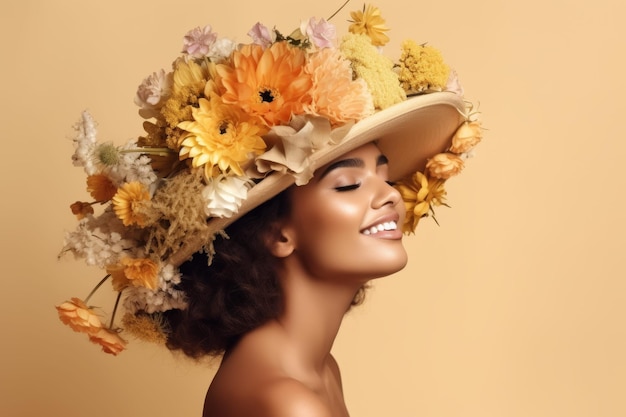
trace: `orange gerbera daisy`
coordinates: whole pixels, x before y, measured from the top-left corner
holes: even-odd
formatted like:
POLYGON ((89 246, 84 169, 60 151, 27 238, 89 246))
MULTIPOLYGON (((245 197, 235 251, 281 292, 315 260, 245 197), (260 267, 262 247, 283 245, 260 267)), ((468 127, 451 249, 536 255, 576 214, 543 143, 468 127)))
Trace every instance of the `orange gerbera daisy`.
POLYGON ((288 123, 292 114, 302 114, 302 106, 309 101, 307 93, 312 85, 310 75, 305 72, 306 55, 302 49, 288 45, 287 42, 275 42, 268 49, 256 44, 244 45, 240 50, 233 52, 230 65, 222 64, 217 66, 217 72, 220 77, 219 81, 223 91, 222 98, 225 103, 236 104, 249 114, 260 117, 267 126, 279 125, 288 123))
POLYGON ((134 181, 122 185, 112 199, 112 203, 114 211, 118 218, 122 221, 125 226, 136 224, 140 226, 144 226, 146 219, 144 215, 140 213, 140 207, 150 201, 150 195, 146 186, 139 182, 134 181))

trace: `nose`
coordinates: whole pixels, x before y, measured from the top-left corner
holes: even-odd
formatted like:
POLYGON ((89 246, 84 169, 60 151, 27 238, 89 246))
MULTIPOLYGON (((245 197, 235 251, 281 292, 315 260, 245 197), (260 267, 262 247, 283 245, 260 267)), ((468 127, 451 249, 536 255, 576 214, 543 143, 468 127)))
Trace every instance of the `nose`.
POLYGON ((386 205, 390 205, 394 207, 403 200, 402 199, 400 192, 387 181, 386 181, 381 178, 377 181, 377 189, 375 197, 372 203, 373 208, 380 208, 386 205))

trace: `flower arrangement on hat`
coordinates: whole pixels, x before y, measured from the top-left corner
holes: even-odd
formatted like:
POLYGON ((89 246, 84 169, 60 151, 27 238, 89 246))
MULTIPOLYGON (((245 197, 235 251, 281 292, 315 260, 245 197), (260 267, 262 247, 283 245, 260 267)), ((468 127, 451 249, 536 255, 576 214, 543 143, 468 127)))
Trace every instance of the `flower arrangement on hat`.
MULTIPOLYGON (((185 295, 176 288, 181 278, 178 267, 189 253, 189 236, 204 237, 192 250, 212 252, 211 242, 216 233, 223 233, 223 227, 215 228, 216 219, 226 219, 218 225, 225 225, 237 217, 250 192, 276 172, 287 176, 298 185, 306 184, 313 174, 311 157, 342 142, 354 124, 385 109, 407 100, 407 96, 443 91, 463 96, 455 72, 446 65, 438 49, 411 41, 403 42, 400 59, 395 63, 380 52, 388 41, 386 24, 377 8, 367 5, 351 14, 350 32, 338 40, 335 27, 328 20, 311 18, 288 35, 258 23, 247 33, 253 41, 244 45, 217 35, 210 26, 194 28, 183 37, 183 53, 173 61, 171 70, 160 70, 147 77, 138 88, 135 98, 146 134, 122 146, 98 142, 95 121, 87 111, 75 126, 73 164, 84 168, 91 201, 78 201, 70 206, 79 221, 75 230, 67 233, 63 253, 70 252, 87 263, 104 269, 107 274, 86 299, 73 298, 56 307, 61 321, 116 356, 127 344, 114 320, 117 302, 108 327, 103 324, 94 308, 88 305, 90 296, 109 279, 126 312, 122 321, 123 328, 138 337, 161 342, 167 336, 159 321, 159 314, 170 309, 186 309, 185 295)), ((464 162, 481 138, 481 126, 469 104, 447 150, 430 157, 424 169, 397 182, 408 213, 402 230, 411 234, 422 217, 433 216, 435 206, 445 204, 444 182, 463 168, 464 162)))

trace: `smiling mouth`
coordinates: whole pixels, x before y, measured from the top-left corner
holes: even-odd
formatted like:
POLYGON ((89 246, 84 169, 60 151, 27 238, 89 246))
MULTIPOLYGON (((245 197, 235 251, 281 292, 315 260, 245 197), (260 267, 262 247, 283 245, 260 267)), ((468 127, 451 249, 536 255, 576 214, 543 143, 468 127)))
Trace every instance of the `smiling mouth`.
POLYGON ((397 222, 395 221, 389 221, 387 222, 383 222, 368 228, 362 231, 361 233, 365 235, 374 235, 380 232, 387 231, 396 230, 397 228, 397 222))

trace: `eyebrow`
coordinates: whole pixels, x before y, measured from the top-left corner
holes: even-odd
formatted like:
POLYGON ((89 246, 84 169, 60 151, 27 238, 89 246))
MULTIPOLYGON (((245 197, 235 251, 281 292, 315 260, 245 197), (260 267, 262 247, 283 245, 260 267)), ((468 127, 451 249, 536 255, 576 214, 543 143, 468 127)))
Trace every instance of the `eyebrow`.
MULTIPOLYGON (((320 176, 320 180, 323 178, 333 170, 340 168, 353 168, 361 168, 365 166, 365 164, 363 160, 359 158, 349 158, 347 159, 343 159, 331 164, 324 170, 320 176)), ((379 166, 388 164, 388 159, 385 155, 381 154, 377 157, 376 166, 379 166)))

